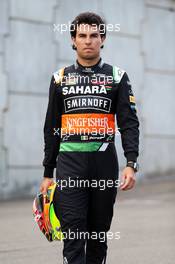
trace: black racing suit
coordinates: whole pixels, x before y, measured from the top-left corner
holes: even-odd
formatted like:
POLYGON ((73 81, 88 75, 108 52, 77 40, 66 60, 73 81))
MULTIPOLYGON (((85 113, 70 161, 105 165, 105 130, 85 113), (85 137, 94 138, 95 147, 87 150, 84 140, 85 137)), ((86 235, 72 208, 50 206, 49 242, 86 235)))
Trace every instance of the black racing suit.
POLYGON ((106 262, 107 242, 107 232, 109 231, 113 215, 113 206, 116 198, 117 190, 116 184, 118 177, 118 161, 114 141, 117 128, 120 133, 125 156, 128 161, 136 161, 138 156, 139 134, 139 122, 136 113, 135 102, 129 79, 125 71, 105 63, 101 59, 96 65, 89 67, 84 67, 77 62, 61 71, 61 74, 56 73, 52 76, 49 94, 49 100, 44 129, 45 149, 45 157, 43 163, 45 168, 44 177, 53 177, 53 171, 56 167, 56 179, 58 183, 54 196, 54 203, 57 216, 60 220, 62 231, 65 236, 63 253, 64 263, 73 264, 100 264, 106 262), (117 122, 117 127, 115 125, 115 115, 117 122), (62 184, 64 181, 64 188, 62 184))

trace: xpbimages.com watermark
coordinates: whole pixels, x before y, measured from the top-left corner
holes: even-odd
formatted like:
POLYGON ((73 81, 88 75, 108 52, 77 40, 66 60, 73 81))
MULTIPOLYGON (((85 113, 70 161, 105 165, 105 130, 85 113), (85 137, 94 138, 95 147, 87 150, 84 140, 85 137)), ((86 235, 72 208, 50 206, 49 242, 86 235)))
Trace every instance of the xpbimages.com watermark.
POLYGON ((53 31, 58 33, 63 34, 68 31, 70 31, 68 32, 74 31, 78 28, 87 32, 88 30, 92 32, 93 30, 94 32, 99 31, 101 35, 108 31, 109 32, 119 32, 120 30, 120 24, 112 24, 110 23, 97 25, 95 24, 90 25, 86 24, 82 24, 78 25, 73 24, 69 21, 66 23, 61 23, 53 24, 53 31))
POLYGON ((78 239, 88 240, 90 239, 94 240, 98 240, 103 243, 104 242, 107 240, 113 240, 111 239, 119 240, 121 237, 120 232, 111 232, 113 231, 103 232, 104 231, 99 232, 91 231, 93 232, 83 231, 78 231, 78 228, 77 231, 71 231, 70 229, 66 232, 62 232, 61 237, 61 241, 65 239, 73 240, 78 239))
MULTIPOLYGON (((55 76, 54 76, 56 79, 59 78, 58 80, 59 84, 63 86, 69 85, 73 85, 78 84, 83 85, 89 83, 90 83, 93 85, 97 85, 97 84, 102 86, 103 85, 109 85, 113 84, 115 80, 114 81, 114 76, 110 75, 100 74, 93 74, 93 71, 91 76, 87 75, 82 75, 75 73, 68 73, 68 75, 65 75, 61 78, 60 79, 55 73, 55 76)), ((83 71, 87 73, 91 73, 91 67, 85 67, 83 71)), ((119 75, 121 74, 119 71, 119 75)))
POLYGON ((58 179, 56 183, 58 187, 62 190, 65 188, 98 188, 98 189, 103 191, 110 188, 119 188, 122 183, 120 179, 114 179, 116 180, 108 179, 100 179, 98 180, 94 179, 88 180, 90 179, 85 179, 79 178, 78 175, 76 179, 75 179, 68 177, 68 179, 58 179))
POLYGON ((96 127, 91 128, 89 127, 83 127, 85 123, 83 120, 88 118, 78 118, 82 120, 82 121, 77 120, 77 124, 79 121, 79 124, 75 127, 68 126, 64 128, 54 128, 54 136, 61 136, 59 137, 63 140, 61 141, 66 141, 72 136, 80 136, 82 141, 84 140, 88 140, 95 139, 101 140, 105 138, 106 138, 106 141, 110 141, 114 136, 114 134, 120 136, 119 128, 112 129, 114 128, 112 127, 105 126, 100 128, 96 127), (80 125, 81 124, 80 122, 82 122, 82 125, 80 125))

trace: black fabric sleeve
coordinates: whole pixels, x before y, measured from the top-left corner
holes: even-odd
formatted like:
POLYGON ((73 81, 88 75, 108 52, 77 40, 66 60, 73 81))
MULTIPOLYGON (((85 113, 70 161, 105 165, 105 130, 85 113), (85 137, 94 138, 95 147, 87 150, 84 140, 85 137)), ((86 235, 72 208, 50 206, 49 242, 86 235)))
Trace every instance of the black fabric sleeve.
POLYGON ((139 121, 137 116, 137 112, 135 106, 135 101, 134 96, 130 82, 127 74, 125 72, 120 82, 118 85, 117 95, 116 110, 116 116, 118 128, 121 134, 122 145, 124 152, 125 158, 126 156, 127 161, 136 161, 139 154, 139 121))
POLYGON ((45 167, 44 172, 44 177, 52 178, 54 169, 56 166, 56 161, 58 154, 59 150, 60 140, 61 115, 60 106, 61 102, 59 101, 59 97, 56 89, 59 89, 58 85, 55 84, 54 77, 52 77, 49 90, 49 100, 45 119, 44 130, 44 155, 43 166, 45 167))

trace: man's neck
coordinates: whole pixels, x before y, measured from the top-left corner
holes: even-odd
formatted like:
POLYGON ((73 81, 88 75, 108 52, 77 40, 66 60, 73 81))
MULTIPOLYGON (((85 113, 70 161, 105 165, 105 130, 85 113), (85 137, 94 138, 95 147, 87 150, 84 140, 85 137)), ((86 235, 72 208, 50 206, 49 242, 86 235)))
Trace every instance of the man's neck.
POLYGON ((100 59, 100 55, 99 57, 89 60, 87 59, 88 60, 84 59, 83 59, 79 57, 77 57, 77 59, 78 63, 82 65, 82 66, 89 67, 94 65, 97 64, 100 59))

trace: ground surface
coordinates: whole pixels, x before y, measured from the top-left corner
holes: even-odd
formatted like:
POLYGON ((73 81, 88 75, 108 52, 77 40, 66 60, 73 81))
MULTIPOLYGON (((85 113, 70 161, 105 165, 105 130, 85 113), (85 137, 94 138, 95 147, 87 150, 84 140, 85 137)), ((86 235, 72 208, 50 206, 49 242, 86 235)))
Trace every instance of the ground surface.
MULTIPOLYGON (((168 177, 164 179, 145 180, 143 184, 137 184, 136 190, 125 192, 119 192, 115 206, 115 212, 111 229, 114 232, 120 232, 120 239, 108 240, 109 249, 108 254, 107 264, 175 264, 175 258, 175 179, 168 177)), ((62 242, 57 242, 49 243, 40 232, 32 217, 32 200, 27 200, 23 201, 16 201, 0 202, 0 263, 5 264, 39 264, 58 263, 62 264, 62 242)))

